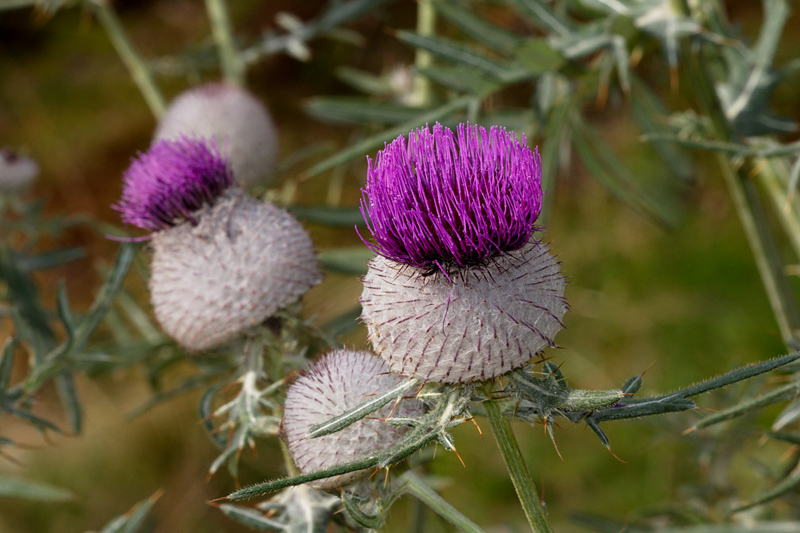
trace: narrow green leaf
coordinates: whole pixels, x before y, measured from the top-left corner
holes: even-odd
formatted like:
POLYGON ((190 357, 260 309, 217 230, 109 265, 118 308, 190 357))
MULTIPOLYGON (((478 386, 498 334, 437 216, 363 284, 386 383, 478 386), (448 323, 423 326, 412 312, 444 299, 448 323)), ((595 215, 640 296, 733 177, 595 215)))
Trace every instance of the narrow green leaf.
POLYGON ((425 504, 440 516, 455 526, 461 531, 469 533, 484 533, 484 530, 460 512, 437 493, 421 478, 413 470, 409 470, 400 477, 400 481, 403 485, 403 489, 414 496, 425 504))
POLYGON ((507 52, 514 48, 521 39, 513 33, 488 22, 480 16, 472 12, 467 6, 447 1, 438 1, 433 3, 437 12, 443 17, 473 39, 499 52, 507 52))
POLYGON ((493 80, 475 69, 462 65, 454 65, 450 66, 438 65, 436 67, 426 68, 416 68, 415 72, 429 79, 435 83, 445 88, 461 93, 467 92, 477 96, 485 94, 497 90, 500 86, 499 82, 493 80))
POLYGON ((375 397, 325 422, 312 426, 307 433, 308 438, 315 438, 335 433, 381 408, 390 402, 400 399, 407 391, 419 384, 416 379, 408 379, 375 397))
POLYGON ((696 404, 692 401, 687 399, 677 398, 666 400, 662 398, 649 398, 637 403, 629 403, 622 407, 615 407, 594 411, 589 418, 596 422, 600 422, 644 417, 664 414, 674 412, 679 412, 696 409, 696 404))
POLYGON ((780 481, 771 489, 758 496, 754 499, 735 508, 731 512, 733 513, 740 512, 769 502, 780 497, 790 491, 800 486, 800 466, 798 466, 786 477, 780 481))
POLYGON ((4 395, 9 385, 11 374, 14 364, 14 355, 17 344, 14 337, 8 337, 5 342, 0 357, 0 397, 4 395))
POLYGON ((362 311, 361 305, 359 305, 351 310, 345 312, 338 317, 324 324, 321 328, 328 336, 334 339, 337 337, 348 333, 359 326, 359 321, 362 311))
POLYGON ((505 83, 520 81, 528 76, 527 71, 517 66, 509 64, 503 61, 494 59, 451 40, 438 37, 426 36, 402 30, 397 34, 400 40, 415 47, 426 50, 437 56, 484 72, 505 83))
POLYGON ((75 338, 76 336, 75 346, 80 349, 89 337, 97 328, 110 307, 115 296, 119 290, 133 260, 136 247, 133 243, 123 243, 106 282, 89 311, 83 318, 76 329, 75 338))
POLYGON ((54 424, 23 409, 19 409, 6 404, 3 409, 10 414, 28 422, 33 425, 36 429, 42 433, 44 433, 47 428, 58 433, 62 433, 62 431, 54 424))
POLYGON ((529 72, 534 75, 538 75, 548 72, 553 72, 557 71, 566 63, 566 59, 557 51, 544 39, 530 38, 515 49, 515 56, 522 65, 526 67, 529 72))
POLYGON ((780 440, 791 443, 791 444, 800 445, 800 434, 798 433, 782 431, 769 431, 765 434, 774 439, 780 440))
POLYGON ((159 491, 151 497, 138 503, 126 513, 117 517, 110 522, 102 529, 100 533, 139 533, 145 525, 149 514, 157 500, 159 499, 163 492, 159 491))
POLYGON ((343 150, 315 165, 306 171, 306 177, 313 177, 334 167, 358 157, 364 158, 374 150, 381 147, 387 142, 407 133, 413 129, 441 119, 464 107, 472 100, 472 96, 462 96, 451 101, 434 110, 420 114, 415 119, 371 136, 343 150))
POLYGON ((70 306, 64 282, 61 280, 57 287, 57 309, 58 315, 62 322, 68 337, 67 344, 72 343, 75 333, 75 321, 70 306))
POLYGON ((239 523, 259 531, 268 531, 281 532, 286 531, 286 526, 280 522, 267 518, 265 514, 255 509, 245 508, 229 504, 222 504, 218 507, 224 514, 239 523))
POLYGON ((83 411, 75 387, 73 375, 68 370, 62 370, 54 379, 58 395, 62 405, 66 413, 72 432, 77 435, 82 432, 83 411))
POLYGON ((313 97, 305 106, 305 111, 313 117, 324 122, 360 125, 374 123, 393 125, 411 120, 426 109, 413 108, 395 103, 380 103, 359 97, 313 97))
POLYGON ((364 226, 365 224, 360 208, 356 207, 333 207, 321 205, 314 206, 294 205, 288 208, 291 213, 301 220, 333 227, 337 227, 352 228, 356 226, 364 226))
POLYGON ((667 191, 656 191, 645 189, 622 162, 618 159, 609 146, 603 142, 599 133, 577 118, 573 123, 573 140, 576 150, 588 172, 615 196, 630 206, 650 216, 656 221, 669 228, 676 226, 681 215, 675 198, 667 191))
MULTIPOLYGON (((666 107, 656 94, 637 76, 631 75, 631 95, 630 100, 632 116, 646 135, 664 135, 667 131, 666 126, 661 123, 660 118, 667 115, 666 107)), ((662 161, 669 166, 673 174, 683 181, 688 181, 693 175, 692 164, 684 152, 679 150, 668 141, 653 138, 651 143, 661 157, 662 161)))
POLYGON ((553 33, 563 36, 569 35, 573 31, 569 22, 556 15, 548 5, 539 0, 512 0, 512 4, 524 15, 534 22, 539 28, 545 30, 549 33, 553 33))
POLYGON ((75 499, 75 495, 66 489, 46 484, 15 478, 4 476, 0 476, 0 497, 13 498, 50 502, 60 502, 69 501, 75 499))
POLYGON ((676 392, 660 397, 661 399, 686 398, 692 397, 715 389, 724 387, 756 376, 770 371, 798 360, 800 359, 800 353, 795 353, 770 359, 759 363, 752 364, 741 367, 719 376, 709 379, 676 392))
POLYGON ((380 6, 395 0, 349 0, 351 1, 328 4, 328 9, 321 15, 316 24, 321 31, 326 31, 337 27, 346 22, 376 9, 380 6))
POLYGON ((726 421, 756 410, 794 397, 800 390, 800 384, 796 383, 792 383, 781 387, 779 387, 762 395, 747 400, 727 409, 717 412, 702 419, 695 424, 694 429, 702 429, 721 422, 726 421))
POLYGON ((369 261, 375 257, 375 253, 365 246, 354 246, 356 247, 338 248, 318 251, 318 258, 321 264, 327 269, 336 272, 348 274, 363 275, 367 273, 369 261))
POLYGON ((388 96, 392 95, 393 91, 392 85, 387 76, 377 76, 371 73, 346 66, 338 67, 334 70, 337 77, 352 87, 366 94, 377 96, 388 96))
POLYGON ((800 418, 800 398, 789 403, 773 423, 772 428, 774 430, 779 430, 800 418))
POLYGON ((66 249, 54 250, 31 256, 25 256, 21 257, 17 260, 20 269, 27 272, 46 269, 62 265, 75 260, 85 257, 86 253, 82 248, 70 248, 66 249))

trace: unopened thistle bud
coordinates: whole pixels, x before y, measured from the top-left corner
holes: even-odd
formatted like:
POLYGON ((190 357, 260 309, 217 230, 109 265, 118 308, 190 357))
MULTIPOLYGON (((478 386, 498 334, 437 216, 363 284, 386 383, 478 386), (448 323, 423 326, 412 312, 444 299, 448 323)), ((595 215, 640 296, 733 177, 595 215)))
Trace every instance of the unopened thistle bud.
POLYGON ((174 139, 183 136, 214 139, 228 153, 236 182, 246 187, 268 182, 274 169, 277 157, 277 132, 271 117, 264 105, 250 93, 240 88, 223 83, 211 83, 187 91, 178 96, 168 107, 159 124, 153 140, 174 139))
POLYGON ((164 330, 190 351, 211 349, 248 332, 279 310, 297 301, 308 289, 322 280, 311 241, 299 222, 284 210, 252 198, 231 185, 233 177, 226 159, 220 155, 213 143, 195 139, 182 139, 175 141, 160 141, 134 161, 125 174, 122 199, 116 207, 121 213, 124 221, 155 231, 150 237, 153 253, 151 278, 149 283, 155 315, 164 330))
POLYGON ((26 190, 33 182, 39 174, 39 166, 36 161, 15 151, 8 148, 0 148, 0 194, 17 194, 26 190))
MULTIPOLYGON (((389 448, 400 441, 407 428, 389 423, 386 418, 404 418, 419 415, 423 408, 419 400, 409 398, 403 399, 396 405, 392 402, 368 416, 335 433, 315 438, 306 437, 310 428, 342 414, 369 400, 375 395, 394 387, 402 380, 397 374, 392 374, 381 360, 369 352, 344 350, 337 350, 323 356, 305 373, 292 383, 288 391, 284 408, 283 435, 293 459, 302 473, 310 473, 357 460, 389 448)), ((369 473, 369 469, 311 482, 312 487, 330 489, 347 484, 369 473)))
POLYGON ((379 256, 371 261, 362 296, 363 315, 374 348, 395 372, 429 381, 454 383, 490 379, 523 365, 545 348, 555 346, 554 336, 563 326, 561 319, 569 307, 563 297, 565 281, 546 245, 532 238, 542 203, 540 162, 538 154, 502 128, 460 125, 456 133, 437 124, 431 133, 427 127, 395 140, 369 162, 367 184, 363 191, 362 210, 375 243, 367 243, 379 256))

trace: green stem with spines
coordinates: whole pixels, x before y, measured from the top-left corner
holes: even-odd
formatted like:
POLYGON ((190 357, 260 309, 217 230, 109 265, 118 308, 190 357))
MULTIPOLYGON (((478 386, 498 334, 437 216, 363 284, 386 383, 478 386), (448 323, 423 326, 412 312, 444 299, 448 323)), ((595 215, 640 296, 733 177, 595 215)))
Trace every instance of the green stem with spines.
MULTIPOLYGON (((417 25, 416 29, 418 34, 424 36, 431 36, 435 34, 436 13, 433 4, 433 0, 417 0, 417 25)), ((411 99, 414 105, 420 107, 424 107, 430 105, 431 95, 431 83, 429 79, 421 74, 416 74, 414 81, 414 91, 411 99)), ((430 67, 433 61, 433 55, 429 52, 418 47, 415 53, 415 58, 414 67, 420 70, 430 67)))
POLYGON ((443 518, 461 530, 468 533, 486 533, 480 527, 470 520, 445 500, 428 485, 414 471, 409 470, 400 477, 404 490, 414 496, 443 518))
POLYGON ((236 48, 233 29, 228 10, 226 0, 206 0, 205 2, 213 37, 218 49, 220 61, 220 68, 225 79, 229 83, 242 88, 245 83, 245 66, 236 48))
POLYGON ((139 89, 153 114, 157 119, 162 116, 166 106, 164 98, 148 66, 135 49, 131 41, 112 6, 110 6, 108 0, 92 0, 87 3, 91 8, 105 30, 115 49, 128 70, 134 82, 139 89))
MULTIPOLYGON (((522 455, 508 419, 502 415, 501 407, 496 400, 488 400, 483 403, 490 426, 519 499, 529 523, 534 533, 554 533, 548 517, 537 492, 535 484, 522 455)), ((491 393, 491 384, 486 392, 491 393)))

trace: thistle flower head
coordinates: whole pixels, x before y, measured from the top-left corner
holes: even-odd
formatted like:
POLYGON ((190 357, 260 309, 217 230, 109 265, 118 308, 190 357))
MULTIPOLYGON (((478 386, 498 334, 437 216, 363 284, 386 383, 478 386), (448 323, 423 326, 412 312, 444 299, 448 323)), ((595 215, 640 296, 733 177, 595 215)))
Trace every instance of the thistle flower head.
MULTIPOLYGON (((402 438, 407 428, 389 423, 386 418, 403 418, 421 414, 423 407, 418 399, 402 399, 397 406, 393 403, 333 434, 310 439, 306 435, 312 426, 325 422, 369 400, 371 396, 383 392, 399 383, 402 378, 389 372, 389 368, 378 358, 368 352, 337 350, 322 356, 309 370, 292 383, 288 391, 284 408, 283 437, 296 464, 302 473, 309 473, 359 459, 390 447, 402 438)), ((329 489, 346 484, 369 473, 368 471, 357 471, 333 478, 319 480, 312 483, 316 488, 329 489)))
POLYGON ((275 165, 277 157, 277 130, 265 106, 255 97, 244 89, 223 83, 210 83, 185 91, 170 103, 159 123, 153 140, 175 139, 183 136, 198 137, 215 141, 224 149, 230 160, 236 182, 246 187, 267 182, 275 165))
POLYGON ((156 142, 146 153, 140 153, 123 175, 124 186, 121 200, 114 208, 121 212, 122 221, 146 229, 158 231, 186 220, 195 221, 194 213, 205 205, 212 204, 233 182, 233 175, 227 159, 220 152, 216 143, 194 138, 183 137, 177 140, 156 142))
POLYGON ((0 193, 15 194, 22 192, 30 186, 39 174, 39 166, 36 161, 9 148, 0 148, 0 193))
POLYGON ((232 186, 212 205, 204 207, 194 214, 197 224, 185 222, 153 234, 151 241, 153 251, 152 272, 149 284, 154 312, 163 329, 187 349, 194 351, 214 348, 247 333, 281 309, 295 302, 313 286, 321 282, 321 275, 311 240, 299 222, 287 212, 271 204, 258 201, 232 186))
POLYGON ((362 210, 376 244, 367 243, 376 253, 398 262, 429 269, 453 267, 460 268, 482 265, 502 253, 519 249, 528 243, 542 204, 540 159, 537 151, 532 152, 525 144, 503 128, 493 126, 487 131, 484 127, 461 124, 455 132, 436 123, 432 132, 426 127, 410 133, 407 140, 401 136, 387 146, 368 162, 367 184, 363 191, 362 210))

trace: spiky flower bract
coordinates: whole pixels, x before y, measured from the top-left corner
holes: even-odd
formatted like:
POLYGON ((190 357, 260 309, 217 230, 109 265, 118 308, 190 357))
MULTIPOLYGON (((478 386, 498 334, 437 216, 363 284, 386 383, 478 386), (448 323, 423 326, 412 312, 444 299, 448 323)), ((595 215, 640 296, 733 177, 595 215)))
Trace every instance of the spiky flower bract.
POLYGON ((565 281, 546 245, 532 238, 542 203, 539 155, 502 128, 460 125, 455 133, 437 124, 431 133, 427 128, 410 132, 408 143, 401 137, 386 147, 370 165, 361 207, 376 243, 369 246, 380 255, 370 262, 361 298, 362 316, 375 352, 396 372, 430 382, 459 383, 490 379, 522 366, 547 347, 555 346, 554 336, 563 327, 562 318, 568 307, 563 297, 565 281))
POLYGON ((436 123, 432 132, 427 127, 410 132, 407 142, 402 135, 378 153, 374 161, 369 160, 366 186, 363 191, 362 210, 376 244, 367 243, 376 253, 395 261, 427 269, 477 266, 500 254, 519 249, 528 243, 542 204, 541 176, 538 152, 532 152, 525 144, 503 128, 460 125, 455 132, 436 123))
POLYGON ((229 156, 236 182, 246 187, 268 182, 276 162, 278 149, 276 128, 268 111, 261 101, 244 89, 224 83, 209 83, 183 92, 169 105, 161 119, 154 136, 154 140, 173 139, 183 136, 198 137, 215 140, 229 156))
POLYGON ((39 165, 35 160, 19 153, 9 148, 0 148, 0 194, 17 194, 26 190, 33 182, 39 174, 39 165))
MULTIPOLYGON (((390 373, 388 367, 378 358, 369 352, 345 350, 336 350, 323 356, 305 373, 292 383, 288 391, 284 408, 283 437, 296 464, 302 473, 309 473, 356 460, 388 448, 400 441, 406 428, 386 422, 387 417, 401 418, 418 415, 422 410, 422 403, 414 399, 402 399, 397 406, 393 403, 333 434, 310 439, 306 435, 312 426, 325 422, 369 400, 371 396, 385 391, 399 383, 401 379, 398 375, 390 373)), ((332 478, 320 480, 310 483, 317 488, 330 489, 347 484, 370 472, 359 471, 332 478)))
POLYGON ((186 222, 153 234, 151 241, 153 250, 152 271, 150 282, 151 299, 156 317, 163 329, 187 349, 194 351, 214 348, 240 336, 262 323, 277 311, 295 302, 322 279, 312 242, 300 223, 286 211, 268 203, 260 202, 233 186, 211 206, 206 206, 195 214, 196 224, 186 222))
POLYGON ((123 221, 145 229, 157 231, 180 223, 185 220, 196 221, 193 213, 206 205, 212 204, 233 182, 233 174, 227 159, 220 152, 216 143, 200 139, 184 137, 176 140, 156 142, 146 153, 140 153, 123 175, 124 186, 121 200, 114 208, 120 212, 123 221))

